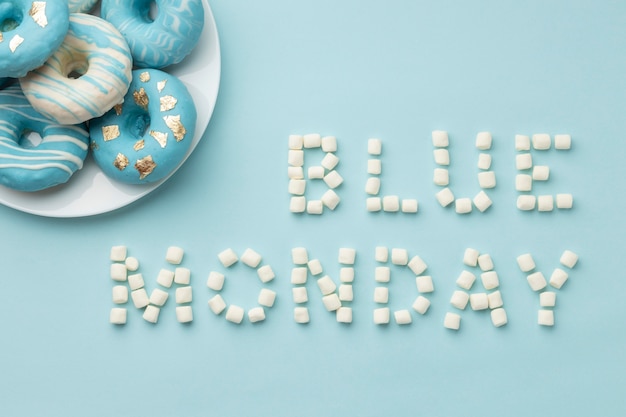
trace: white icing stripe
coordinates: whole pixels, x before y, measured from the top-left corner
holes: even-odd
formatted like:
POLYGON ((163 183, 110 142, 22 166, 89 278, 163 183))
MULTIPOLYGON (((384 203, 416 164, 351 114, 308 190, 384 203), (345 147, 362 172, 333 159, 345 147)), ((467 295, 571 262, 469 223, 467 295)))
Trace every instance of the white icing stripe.
POLYGON ((71 143, 80 148, 84 150, 88 150, 88 144, 85 143, 76 138, 71 137, 62 135, 48 135, 44 138, 46 143, 55 142, 62 142, 71 143))
POLYGON ((74 171, 62 164, 50 163, 35 165, 12 164, 8 163, 6 164, 0 163, 0 169, 7 168, 15 168, 31 170, 39 170, 53 168, 58 168, 62 170, 67 172, 68 174, 72 175, 74 171))
POLYGON ((35 148, 31 149, 26 149, 14 146, 4 143, 0 143, 0 146, 14 151, 12 153, 4 154, 0 154, 0 157, 8 159, 14 158, 24 160, 40 160, 44 159, 59 160, 65 161, 73 164, 79 167, 82 167, 83 160, 68 152, 55 150, 43 150, 35 148))

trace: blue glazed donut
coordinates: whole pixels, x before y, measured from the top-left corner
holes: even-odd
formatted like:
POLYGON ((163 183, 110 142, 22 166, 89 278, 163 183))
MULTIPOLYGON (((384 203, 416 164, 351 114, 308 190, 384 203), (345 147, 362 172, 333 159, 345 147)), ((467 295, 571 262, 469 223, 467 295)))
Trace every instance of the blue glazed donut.
POLYGON ((67 126, 59 125, 49 120, 33 109, 17 84, 0 90, 0 183, 16 190, 32 192, 41 190, 67 182, 74 172, 81 168, 88 151, 89 135, 85 125, 67 126), (40 143, 34 146, 24 138, 25 134, 32 131, 39 134, 42 139, 40 143))
POLYGON ((23 91, 34 108, 49 118, 61 124, 77 124, 102 115, 115 105, 121 102, 128 89, 131 80, 132 60, 128 46, 123 37, 115 27, 101 18, 85 14, 76 13, 70 15, 69 31, 59 49, 40 67, 30 72, 20 80, 23 91), (81 74, 78 78, 69 77, 73 73, 81 74))
POLYGON ((175 77, 159 70, 133 70, 133 80, 122 105, 116 107, 100 118, 90 121, 90 136, 92 153, 95 161, 106 175, 121 182, 133 184, 151 183, 163 179, 176 169, 184 159, 193 139, 197 115, 193 99, 184 84, 175 77))
POLYGON ((85 13, 89 11, 93 8, 97 1, 98 0, 67 0, 70 13, 85 13))
POLYGON ((69 12, 66 0, 28 1, 0 0, 0 77, 22 77, 29 71, 42 65, 63 41, 69 25, 69 12))
POLYGON ((131 49, 135 66, 139 68, 160 68, 181 62, 192 50, 196 45, 202 31, 204 23, 204 12, 202 0, 102 0, 101 15, 119 29, 126 39, 131 49), (150 16, 150 7, 154 1, 159 11, 153 21, 150 16))

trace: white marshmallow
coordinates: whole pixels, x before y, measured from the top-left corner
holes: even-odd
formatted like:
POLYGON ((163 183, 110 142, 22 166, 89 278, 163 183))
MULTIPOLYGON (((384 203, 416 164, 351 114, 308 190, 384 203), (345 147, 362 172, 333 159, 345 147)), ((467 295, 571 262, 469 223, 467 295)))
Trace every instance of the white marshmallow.
POLYGON ((439 203, 442 207, 446 207, 452 203, 455 199, 453 194, 450 188, 445 188, 440 191, 436 193, 436 198, 439 203))
POLYGON ((481 132, 477 134, 476 141, 476 148, 480 150, 487 150, 491 148, 492 142, 492 137, 490 133, 491 132, 481 132))
POLYGON ((354 294, 353 293, 353 285, 343 284, 341 285, 340 285, 338 290, 338 294, 340 301, 353 301, 354 294))
POLYGON ((466 248, 465 252, 464 253, 463 262, 465 265, 474 267, 477 266, 479 251, 475 249, 471 248, 466 248))
POLYGON ((554 307, 556 302, 556 292, 547 291, 546 292, 542 292, 540 295, 540 306, 543 307, 554 307))
POLYGON ((144 311, 143 316, 142 314, 143 319, 151 323, 157 323, 160 311, 160 308, 156 306, 152 305, 148 305, 144 311))
POLYGON ((307 280, 308 271, 306 267, 296 267, 292 269, 291 274, 291 283, 294 284, 305 284, 307 280))
POLYGON ((433 180, 434 184, 438 185, 439 186, 447 186, 449 183, 449 173, 448 169, 442 168, 436 168, 434 169, 433 180))
POLYGON ((184 287, 180 287, 176 288, 175 297, 177 305, 178 304, 183 304, 192 302, 192 287, 190 286, 182 286, 184 287))
POLYGON ((434 291, 434 286, 433 281, 431 276, 420 276, 416 277, 416 284, 418 292, 423 293, 429 293, 434 291))
POLYGON ((325 136, 321 138, 321 146, 323 151, 326 152, 336 152, 338 147, 337 144, 337 140, 335 136, 325 136))
POLYGON ((301 150, 289 150, 288 155, 288 164, 291 166, 302 167, 304 164, 304 152, 301 150))
POLYGON ((460 323, 461 319, 460 315, 453 313, 448 312, 445 316, 444 321, 444 327, 453 330, 458 330, 460 327, 460 323))
POLYGON ((412 308, 417 312, 422 315, 426 313, 430 306, 430 301, 426 298, 420 295, 416 299, 412 305, 412 308))
POLYGON ((383 308, 378 308, 374 309, 373 314, 373 320, 375 324, 388 324, 390 319, 390 312, 389 308, 385 307, 383 308))
POLYGON ((530 153, 524 153, 516 155, 516 169, 519 170, 524 170, 532 168, 532 157, 530 153))
POLYGON ((456 281, 456 284, 460 287, 467 290, 470 290, 474 283, 476 279, 475 275, 468 271, 464 270, 463 270, 459 276, 456 281))
POLYGON ((401 211, 404 213, 417 213, 418 209, 418 203, 417 199, 402 199, 401 204, 401 211))
POLYGON ((318 275, 322 273, 323 271, 321 263, 318 259, 313 259, 308 262, 307 265, 311 274, 314 275, 318 275))
POLYGON ((515 178, 515 187, 517 191, 531 191, 532 189, 532 179, 531 175, 525 174, 517 174, 515 178))
POLYGON ((575 266, 578 260, 578 255, 573 252, 569 250, 565 250, 561 256, 560 259, 560 263, 565 266, 571 269, 575 266))
POLYGON ((555 149, 560 150, 569 150, 571 147, 571 136, 568 134, 559 134, 555 135, 555 149))
POLYGON ((497 288, 499 285, 499 279, 498 275, 496 271, 489 271, 481 274, 481 279, 483 286, 486 290, 491 290, 497 288))
POLYGON ((113 303, 118 304, 124 304, 128 302, 128 289, 126 286, 122 285, 117 285, 112 288, 112 299, 113 303))
POLYGON ((305 307, 298 307, 294 308, 294 319, 296 323, 303 324, 309 323, 310 320, 309 315, 308 309, 305 307))
POLYGON ((540 195, 537 199, 537 205, 538 211, 543 212, 552 211, 554 207, 554 203, 553 196, 551 195, 540 195))
POLYGON ((225 318, 229 321, 236 324, 240 324, 243 320, 244 316, 245 313, 243 308, 235 305, 230 305, 227 310, 226 313, 225 318))
POLYGON ((288 178, 291 179, 304 179, 304 172, 302 167, 295 167, 289 166, 288 169, 288 178))
POLYGON ((478 256, 478 264, 481 270, 484 271, 490 271, 494 269, 494 266, 493 261, 490 255, 488 254, 483 254, 478 256))
POLYGON ((133 272, 138 270, 139 266, 139 262, 137 258, 133 257, 127 257, 124 262, 126 267, 128 271, 132 271, 133 272))
POLYGON ((542 272, 538 271, 527 276, 527 280, 530 286, 533 291, 539 291, 546 287, 547 283, 544 276, 542 272))
POLYGON ((404 310, 399 310, 394 312, 394 316, 395 322, 399 325, 407 325, 412 323, 412 319, 409 310, 403 309, 404 310))
POLYGON ((491 167, 492 159, 491 154, 482 153, 480 154, 479 155, 477 167, 482 170, 487 170, 491 167))
POLYGON ((538 313, 538 323, 539 325, 548 326, 553 326, 554 324, 554 312, 551 310, 539 310, 538 313))
POLYGON ((156 288, 151 292, 149 300, 151 305, 155 305, 160 307, 164 305, 166 302, 169 296, 168 292, 162 290, 158 288, 156 288))
POLYGON ((298 265, 303 265, 307 263, 308 261, 308 256, 307 249, 303 247, 294 247, 296 248, 292 248, 291 255, 292 253, 292 260, 293 264, 298 265))
POLYGON ((534 165, 532 171, 532 179, 538 181, 546 181, 549 179, 549 175, 550 171, 549 166, 541 165, 534 165))
POLYGON ((497 308, 491 311, 491 318, 492 322, 495 327, 500 327, 508 323, 506 312, 503 308, 497 308))
POLYGON ((120 282, 123 282, 127 280, 127 269, 125 265, 126 264, 118 263, 113 263, 110 267, 110 276, 112 280, 120 282))
POLYGON ((469 198, 459 198, 455 200, 455 209, 456 213, 461 214, 466 214, 471 212, 472 210, 472 200, 469 198))
POLYGON ((378 282, 389 282, 390 280, 390 268, 388 267, 376 267, 375 270, 375 281, 378 282))
POLYGON ((486 293, 475 293, 471 294, 469 299, 471 308, 475 311, 486 310, 489 306, 488 297, 486 293))
POLYGON ((337 166, 339 162, 339 158, 335 155, 332 153, 327 153, 324 157, 321 162, 322 167, 327 169, 328 170, 332 170, 337 166))
POLYGON ((340 281, 344 283, 350 283, 354 281, 355 272, 353 267, 344 267, 340 269, 340 281))
POLYGON ((224 275, 218 272, 211 271, 209 274, 207 281, 207 287, 215 291, 221 291, 223 287, 225 279, 224 275))
POLYGON ((377 212, 381 210, 382 208, 382 201, 380 197, 371 197, 366 199, 366 205, 367 211, 372 212, 377 212))
POLYGON ((307 202, 307 208, 306 210, 308 214, 314 214, 319 215, 323 213, 323 204, 321 200, 311 200, 307 202))
POLYGON ((532 145, 535 150, 546 150, 550 149, 551 143, 551 139, 549 134, 533 134, 532 137, 532 145))
POLYGON ((376 195, 378 194, 380 190, 381 182, 379 178, 377 177, 371 177, 367 179, 365 188, 365 192, 370 195, 376 195))
POLYGON ((256 268, 260 263, 262 259, 262 257, 260 254, 249 248, 247 248, 244 252, 241 257, 241 261, 246 265, 252 268, 256 268))
POLYGON ((146 307, 149 303, 149 298, 145 288, 141 288, 131 292, 131 298, 135 307, 140 309, 141 308, 146 307))
POLYGON ((415 275, 419 275, 424 272, 427 268, 427 264, 417 255, 416 255, 408 262, 408 266, 415 275))
POLYGON ((399 197, 395 195, 391 195, 387 196, 384 196, 382 200, 382 204, 384 212, 395 212, 399 211, 400 206, 399 197))
POLYGON ((388 302, 389 292, 387 287, 376 287, 374 290, 374 302, 381 304, 387 304, 388 302))
POLYGON ((320 290, 323 295, 328 295, 332 293, 336 290, 336 285, 328 275, 326 275, 317 280, 317 284, 320 290))
POLYGON ((290 198, 290 212, 295 213, 304 213, 306 209, 306 198, 302 196, 295 196, 290 198))
POLYGON ((119 246, 112 246, 110 252, 110 260, 114 262, 123 262, 126 260, 127 254, 127 247, 122 245, 117 245, 119 246))
POLYGON ((336 316, 337 322, 342 323, 352 323, 352 309, 349 307, 340 307, 336 312, 336 316))
POLYGON ((257 274, 261 282, 265 283, 269 282, 275 278, 275 274, 272 269, 270 265, 265 265, 257 269, 257 274))
POLYGON ((343 183, 343 179, 341 175, 335 170, 330 171, 327 175, 325 175, 323 179, 327 186, 332 189, 336 188, 342 184, 343 183))
POLYGON ((174 273, 174 282, 177 284, 182 285, 186 285, 190 283, 191 273, 190 269, 183 267, 176 267, 174 273))
POLYGON ((337 294, 333 293, 322 297, 322 301, 327 311, 335 311, 341 307, 341 302, 337 294))
POLYGON ((131 290, 136 290, 144 287, 145 283, 143 277, 141 273, 136 273, 138 274, 132 274, 128 276, 128 282, 131 290))
POLYGON ((519 267, 522 272, 528 272, 532 270, 536 267, 536 265, 530 253, 526 253, 528 254, 523 254, 517 257, 517 262, 519 267))
POLYGON ((338 262, 341 264, 347 265, 351 265, 355 264, 356 250, 352 248, 340 248, 339 251, 338 262))
POLYGON ((263 308, 264 307, 257 307, 250 309, 248 312, 248 318, 251 323, 254 323, 262 321, 266 319, 265 312, 263 308))
POLYGON ((167 269, 161 269, 157 277, 157 283, 162 286, 168 288, 172 286, 175 272, 167 269))
POLYGON ((319 148, 321 145, 321 135, 319 134, 313 133, 311 134, 305 134, 303 137, 303 144, 304 148, 319 148))
POLYGON ((386 263, 388 260, 388 247, 378 246, 375 249, 375 259, 377 262, 386 263))
POLYGON ((526 151, 530 150, 530 137, 525 135, 515 135, 515 147, 516 151, 526 151))
POLYGON ((496 185, 496 179, 495 172, 493 171, 484 171, 486 172, 482 172, 478 173, 478 176, 479 186, 484 189, 490 189, 495 187, 496 185))
POLYGON ((322 196, 321 198, 322 204, 330 209, 330 210, 334 210, 340 202, 340 198, 337 193, 330 189, 328 189, 322 196))
POLYGON ((115 324, 120 325, 126 324, 127 318, 127 309, 125 308, 112 308, 110 312, 109 320, 111 324, 115 324))
POLYGON ((551 286, 557 289, 560 289, 568 279, 568 273, 563 270, 559 268, 555 268, 552 274, 551 275, 550 280, 549 282, 551 286))
POLYGON ((367 173, 373 175, 380 175, 382 171, 382 167, 381 160, 379 159, 369 159, 368 162, 367 169, 367 173))
POLYGON ((461 310, 465 309, 469 300, 469 294, 463 291, 455 290, 450 300, 450 304, 457 308, 461 310))
POLYGON ((238 261, 238 258, 235 252, 230 248, 227 249, 218 254, 218 258, 224 267, 228 268, 229 267, 238 261))
POLYGON ((565 193, 561 193, 556 195, 556 207, 559 209, 571 209, 573 205, 573 198, 572 194, 565 193))
POLYGON ((295 135, 289 135, 288 143, 289 145, 289 149, 295 150, 299 150, 303 148, 303 136, 301 135, 297 135, 293 134, 295 135))
POLYGON ((446 166, 450 164, 450 160, 449 153, 447 149, 435 149, 434 152, 434 156, 435 162, 436 164, 446 166))
POLYGON ((308 292, 306 288, 307 287, 295 287, 297 288, 292 288, 292 294, 294 303, 299 304, 306 303, 308 300, 308 292))
POLYGON ((396 265, 400 265, 402 266, 407 265, 408 261, 408 253, 406 249, 400 248, 392 248, 391 255, 391 259, 393 264, 396 265))
POLYGON ((180 306, 176 307, 176 313, 177 321, 180 323, 188 323, 192 321, 193 321, 193 314, 191 306, 180 306))
POLYGON ((208 301, 208 305, 211 310, 214 314, 218 315, 222 313, 226 307, 226 304, 221 295, 217 294, 210 299, 208 301))
POLYGON ((434 147, 447 147, 449 144, 448 132, 444 131, 437 130, 432 132, 432 142, 434 147))
POLYGON ((306 185, 306 181, 304 180, 300 180, 292 179, 289 181, 288 188, 288 192, 293 195, 302 195, 305 193, 306 185))
POLYGON ((372 138, 368 140, 368 153, 371 155, 380 155, 382 152, 382 143, 380 139, 374 138, 372 138))
POLYGON ((485 192, 481 190, 473 199, 472 201, 476 207, 480 212, 484 212, 486 210, 492 205, 492 201, 485 192))
POLYGON ((184 255, 184 251, 182 248, 174 246, 170 246, 167 250, 165 259, 168 263, 176 265, 179 265, 182 261, 184 255))
POLYGON ((503 306, 503 302, 500 290, 487 294, 489 307, 491 310, 499 308, 503 306))
POLYGON ((527 211, 534 210, 536 203, 536 197, 533 195, 520 195, 517 199, 517 208, 520 210, 527 211))

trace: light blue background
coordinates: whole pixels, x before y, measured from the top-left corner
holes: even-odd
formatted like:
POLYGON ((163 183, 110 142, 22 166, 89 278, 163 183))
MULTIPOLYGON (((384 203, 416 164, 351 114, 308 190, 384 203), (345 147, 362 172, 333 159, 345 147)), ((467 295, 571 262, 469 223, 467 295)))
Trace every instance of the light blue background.
MULTIPOLYGON (((157 191, 125 209, 91 218, 45 219, 0 207, 0 251, 0 416, 351 416, 591 416, 622 416, 626 413, 625 282, 623 275, 626 73, 626 3, 617 1, 287 1, 216 0, 211 3, 221 37, 222 81, 217 106, 205 137, 183 168, 157 191), (108 276, 110 246, 124 243, 139 260, 149 289, 153 288, 168 245, 179 245, 186 250, 184 265, 192 270, 194 323, 182 326, 175 321, 173 297, 163 309, 158 325, 149 325, 129 303, 129 323, 121 328, 108 324, 112 283, 108 276), (260 252, 278 275, 268 286, 279 294, 264 323, 236 326, 211 313, 206 304, 213 293, 204 286, 209 270, 223 271, 215 255, 229 246, 241 254, 248 246, 260 252), (338 190, 342 200, 337 210, 318 217, 289 214, 286 169, 288 134, 311 132, 337 136, 343 184, 338 190), (373 325, 374 249, 377 245, 405 248, 427 260, 436 287, 430 312, 406 327, 373 325), (309 281, 311 324, 298 326, 292 318, 290 249, 305 245, 334 278, 338 278, 337 250, 344 246, 358 249, 353 325, 340 325, 322 306, 313 280, 309 281), (437 128, 450 132, 452 185, 460 196, 477 193, 475 133, 488 129, 494 136, 493 154, 498 187, 490 193, 495 204, 487 213, 461 216, 436 204, 430 132, 437 128), (568 152, 535 153, 537 163, 551 165, 551 181, 536 188, 538 193, 572 192, 575 206, 570 212, 524 213, 516 210, 514 134, 571 133, 574 147, 568 152), (442 326, 466 246, 493 255, 510 324, 497 330, 486 315, 466 309, 459 333, 442 326), (538 295, 532 293, 515 263, 515 256, 531 251, 541 271, 550 274, 564 248, 577 252, 581 259, 557 297, 555 328, 537 326, 538 295), (366 149, 369 136, 383 139, 383 193, 420 199, 420 212, 415 216, 365 212, 366 149)), ((228 271, 224 297, 231 303, 253 307, 261 284, 245 266, 228 271)), ((390 307, 407 309, 415 296, 414 279, 408 271, 393 267, 390 307)), ((308 195, 322 194, 322 185, 313 184, 308 195)))

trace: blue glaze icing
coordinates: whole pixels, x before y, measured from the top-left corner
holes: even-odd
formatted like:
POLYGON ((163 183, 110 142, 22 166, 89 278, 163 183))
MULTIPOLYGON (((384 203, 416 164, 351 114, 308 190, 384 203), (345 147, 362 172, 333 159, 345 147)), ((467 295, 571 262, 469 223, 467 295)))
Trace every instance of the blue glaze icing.
POLYGON ((67 182, 74 172, 81 168, 88 151, 89 136, 85 125, 67 126, 59 125, 49 120, 33 109, 17 84, 0 90, 0 184, 17 190, 30 192, 41 190, 67 182), (22 136, 29 131, 37 132, 43 140, 35 147, 22 136))
POLYGON ((83 13, 87 12, 92 9, 97 2, 97 0, 67 0, 68 5, 70 13, 83 13))
POLYGON ((180 62, 193 50, 197 43, 204 25, 204 11, 202 0, 155 0, 159 12, 154 21, 150 21, 149 14, 151 0, 102 0, 101 15, 119 29, 126 39, 131 49, 135 66, 141 68, 160 68, 180 62))
POLYGON ((184 84, 175 77, 159 70, 133 70, 133 80, 121 108, 111 110, 101 117, 90 121, 90 137, 92 152, 94 159, 104 173, 111 178, 125 183, 134 184, 152 183, 168 176, 184 160, 193 139, 197 115, 193 100, 184 84), (168 125, 165 120, 180 117, 180 125, 168 125), (162 110, 161 105, 162 97, 167 105, 162 110), (164 81, 166 81, 160 92, 158 84, 164 81), (147 98, 147 106, 141 106, 147 98), (184 127, 182 138, 180 126, 184 127), (172 106, 172 97, 177 101, 172 106), (119 129, 119 137, 115 131, 119 129))
POLYGON ((51 0, 41 1, 44 5, 43 15, 46 19, 38 22, 29 15, 33 2, 25 0, 7 2, 3 0, 0 4, 2 8, 2 15, 0 20, 11 19, 15 20, 17 27, 8 26, 4 31, 0 30, 2 37, 0 44, 0 77, 22 77, 29 71, 42 65, 46 60, 62 43, 69 26, 69 13, 66 0, 51 0))
POLYGON ((124 38, 114 26, 101 18, 84 14, 70 14, 69 30, 64 41, 55 53, 40 67, 19 80, 27 98, 38 111, 61 124, 76 124, 100 116, 117 104, 121 102, 128 89, 131 80, 132 62, 129 48, 124 38), (79 78, 74 79, 67 76, 71 71, 84 72, 79 78))

